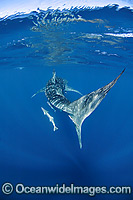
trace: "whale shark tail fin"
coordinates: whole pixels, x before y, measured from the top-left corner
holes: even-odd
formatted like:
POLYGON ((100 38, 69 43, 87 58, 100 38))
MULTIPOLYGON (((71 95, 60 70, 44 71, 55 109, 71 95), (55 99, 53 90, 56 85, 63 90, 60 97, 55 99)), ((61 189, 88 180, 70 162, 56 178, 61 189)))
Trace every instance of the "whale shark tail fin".
POLYGON ((69 104, 68 108, 72 111, 70 115, 69 113, 70 120, 71 119, 75 125, 76 131, 78 136, 80 148, 82 148, 81 133, 81 128, 84 121, 97 107, 104 98, 111 88, 112 88, 123 73, 126 70, 124 69, 116 79, 115 79, 111 82, 105 86, 99 89, 88 94, 83 96, 77 100, 69 104))
POLYGON ((117 81, 124 72, 126 68, 124 68, 122 72, 120 74, 115 80, 117 81))
POLYGON ((82 144, 81 135, 81 129, 82 123, 80 121, 82 120, 78 119, 79 118, 75 115, 68 115, 75 125, 76 130, 79 142, 80 150, 82 148, 82 144))

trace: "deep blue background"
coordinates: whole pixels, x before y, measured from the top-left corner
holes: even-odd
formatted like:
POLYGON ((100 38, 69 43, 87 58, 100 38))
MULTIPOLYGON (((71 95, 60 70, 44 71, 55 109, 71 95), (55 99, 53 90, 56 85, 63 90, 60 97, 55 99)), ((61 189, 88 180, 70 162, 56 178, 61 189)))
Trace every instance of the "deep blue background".
MULTIPOLYGON (((100 10, 88 11, 79 11, 80 15, 87 20, 102 19, 105 23, 93 23, 77 22, 41 30, 40 32, 33 32, 31 29, 33 25, 33 20, 28 18, 3 21, 0 22, 0 34, 1 38, 0 45, 0 157, 0 186, 6 182, 11 182, 14 186, 18 183, 22 183, 29 186, 53 186, 57 183, 62 186, 62 182, 69 186, 72 183, 79 186, 133 186, 133 123, 133 97, 132 93, 133 89, 132 48, 132 38, 115 38, 103 36, 99 39, 85 35, 88 33, 103 34, 106 32, 123 33, 123 31, 132 33, 132 13, 127 8, 116 12, 116 7, 112 8, 107 7, 100 10), (82 128, 82 135, 83 149, 79 149, 78 139, 76 133, 74 125, 65 113, 58 111, 54 113, 47 104, 47 100, 43 93, 38 94, 35 98, 30 98, 34 93, 44 86, 51 77, 54 68, 58 76, 68 80, 69 85, 74 88, 85 94, 93 91, 105 85, 117 77, 124 67, 126 67, 126 71, 99 106, 84 122, 82 128), (53 133, 53 128, 47 117, 42 114, 41 106, 45 108, 52 115, 59 130, 53 133), (107 27, 105 26, 111 26, 110 31, 107 27), (115 41, 115 45, 110 43, 115 41)), ((19 195, 14 194, 7 196, 0 192, 0 199, 38 199, 86 199, 93 198, 86 195, 19 195)), ((95 195, 94 199, 98 200, 107 199, 131 200, 133 195, 95 195)), ((80 95, 70 92, 66 95, 71 101, 78 99, 80 95)))

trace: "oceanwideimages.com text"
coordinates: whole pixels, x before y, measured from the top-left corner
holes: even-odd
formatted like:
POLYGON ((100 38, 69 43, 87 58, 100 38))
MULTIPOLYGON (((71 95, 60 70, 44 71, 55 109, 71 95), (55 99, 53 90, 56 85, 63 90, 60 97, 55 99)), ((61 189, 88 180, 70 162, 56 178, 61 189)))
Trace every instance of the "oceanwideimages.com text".
POLYGON ((77 186, 73 184, 70 184, 68 187, 66 184, 62 184, 62 185, 57 184, 54 186, 25 186, 24 184, 20 183, 15 186, 15 187, 10 183, 4 183, 2 186, 2 192, 7 195, 12 193, 15 192, 18 194, 87 194, 92 197, 98 194, 131 194, 132 192, 132 188, 129 186, 112 186, 108 188, 105 186, 101 187, 99 186, 95 187, 89 186, 91 187, 85 186, 77 186))

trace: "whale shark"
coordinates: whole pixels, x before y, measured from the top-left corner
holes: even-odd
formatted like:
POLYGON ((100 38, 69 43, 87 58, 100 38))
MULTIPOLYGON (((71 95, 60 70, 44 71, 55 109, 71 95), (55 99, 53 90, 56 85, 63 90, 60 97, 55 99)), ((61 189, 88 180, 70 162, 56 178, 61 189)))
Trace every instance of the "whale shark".
POLYGON ((44 92, 47 98, 50 105, 51 106, 67 113, 70 119, 71 119, 75 126, 78 137, 79 143, 80 148, 82 148, 81 132, 81 128, 84 121, 97 107, 101 102, 107 94, 111 88, 112 88, 123 73, 126 70, 124 69, 115 79, 106 85, 88 94, 82 96, 78 99, 72 102, 67 99, 65 95, 65 92, 70 91, 76 92, 82 95, 79 91, 72 88, 67 85, 67 81, 57 76, 55 71, 53 71, 53 75, 51 79, 47 82, 46 87, 43 88, 33 95, 32 97, 39 93, 40 92, 44 92))

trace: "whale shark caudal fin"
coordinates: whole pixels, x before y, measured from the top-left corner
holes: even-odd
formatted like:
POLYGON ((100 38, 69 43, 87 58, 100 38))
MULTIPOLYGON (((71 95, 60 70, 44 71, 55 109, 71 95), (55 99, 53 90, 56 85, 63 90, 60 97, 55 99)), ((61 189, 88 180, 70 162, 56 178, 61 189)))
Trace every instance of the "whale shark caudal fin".
POLYGON ((71 103, 70 103, 68 107, 72 110, 72 114, 69 115, 70 119, 72 120, 75 125, 76 130, 78 137, 80 148, 82 148, 81 133, 81 129, 83 121, 93 112, 104 98, 109 91, 114 85, 123 73, 126 70, 124 69, 116 79, 115 79, 111 82, 105 86, 99 89, 88 94, 83 96, 77 100, 71 103))

